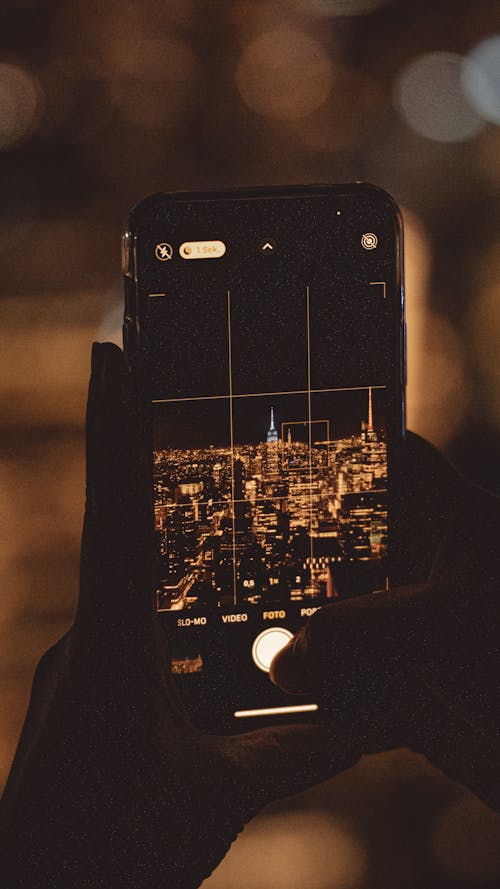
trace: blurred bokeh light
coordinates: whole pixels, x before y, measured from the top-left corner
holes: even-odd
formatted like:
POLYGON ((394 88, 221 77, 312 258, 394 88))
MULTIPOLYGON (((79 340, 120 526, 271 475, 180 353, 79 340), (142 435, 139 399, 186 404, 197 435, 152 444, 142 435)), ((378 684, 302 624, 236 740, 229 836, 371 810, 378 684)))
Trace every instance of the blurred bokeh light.
POLYGON ((494 35, 479 43, 468 53, 463 66, 462 77, 464 92, 473 106, 485 119, 500 125, 500 35, 494 35))
POLYGON ((462 59, 458 54, 449 52, 435 52, 420 57, 413 61, 403 69, 395 83, 395 99, 396 105, 405 120, 419 135, 441 142, 459 142, 473 137, 480 131, 484 124, 483 120, 468 101, 462 87, 462 59))
POLYGON ((42 113, 43 105, 43 98, 40 86, 37 81, 29 71, 18 65, 6 62, 0 62, 0 148, 10 145, 27 136, 34 128, 42 113))
POLYGON ((236 70, 236 78, 239 90, 244 101, 254 111, 278 120, 293 120, 310 114, 325 101, 332 87, 333 79, 332 64, 328 54, 319 43, 306 34, 290 29, 279 29, 262 34, 245 48, 236 70))

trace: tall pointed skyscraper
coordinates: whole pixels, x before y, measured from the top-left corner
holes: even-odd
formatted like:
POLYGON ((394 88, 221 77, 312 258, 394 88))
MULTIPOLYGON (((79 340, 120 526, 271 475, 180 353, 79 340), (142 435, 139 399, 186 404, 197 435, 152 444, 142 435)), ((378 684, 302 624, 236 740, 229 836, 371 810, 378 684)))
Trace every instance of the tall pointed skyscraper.
POLYGON ((277 432, 274 421, 274 410, 271 406, 270 413, 270 425, 267 434, 267 439, 265 455, 266 475, 268 479, 277 479, 279 474, 279 441, 277 432))
POLYGON ((372 394, 372 387, 369 387, 368 392, 368 416, 367 429, 371 431, 373 428, 373 417, 372 394))
POLYGON ((267 442, 269 443, 278 441, 278 434, 274 424, 274 411, 271 405, 270 414, 270 426, 267 435, 267 442))

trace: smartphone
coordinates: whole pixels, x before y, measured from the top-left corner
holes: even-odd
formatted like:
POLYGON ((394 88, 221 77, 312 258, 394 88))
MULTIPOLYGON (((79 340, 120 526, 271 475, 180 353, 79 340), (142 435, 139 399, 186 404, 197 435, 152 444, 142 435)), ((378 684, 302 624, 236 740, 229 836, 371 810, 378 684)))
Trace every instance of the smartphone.
POLYGON ((123 239, 123 271, 125 290, 124 345, 128 366, 139 382, 151 471, 150 486, 154 516, 157 614, 172 642, 172 666, 193 719, 208 730, 246 730, 269 720, 316 718, 318 701, 287 696, 272 685, 268 676, 271 659, 315 610, 340 598, 387 588, 391 577, 391 549, 396 516, 395 469, 405 429, 405 336, 401 216, 393 200, 377 186, 356 184, 234 189, 220 192, 159 194, 145 199, 131 211, 123 239))

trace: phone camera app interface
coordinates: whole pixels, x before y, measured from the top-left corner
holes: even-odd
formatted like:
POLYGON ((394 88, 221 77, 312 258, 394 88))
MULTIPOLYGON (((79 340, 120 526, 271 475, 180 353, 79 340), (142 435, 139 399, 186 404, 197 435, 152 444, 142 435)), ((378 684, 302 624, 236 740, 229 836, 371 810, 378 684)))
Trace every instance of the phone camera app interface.
POLYGON ((182 207, 181 225, 156 230, 145 252, 166 241, 175 245, 171 261, 156 262, 154 276, 146 280, 147 298, 142 328, 146 351, 151 357, 154 509, 158 575, 156 605, 168 626, 174 626, 173 672, 206 672, 225 660, 247 673, 247 689, 264 676, 275 652, 318 607, 339 598, 381 588, 386 584, 389 527, 388 468, 395 413, 393 304, 391 275, 395 262, 389 248, 392 221, 382 225, 378 212, 364 217, 304 199, 270 202, 266 209, 252 201, 182 207), (227 626, 221 637, 224 654, 219 659, 213 654, 214 637, 227 626), (218 255, 203 253, 206 245, 224 244, 218 255), (193 257, 210 259, 204 262, 185 261, 193 257))

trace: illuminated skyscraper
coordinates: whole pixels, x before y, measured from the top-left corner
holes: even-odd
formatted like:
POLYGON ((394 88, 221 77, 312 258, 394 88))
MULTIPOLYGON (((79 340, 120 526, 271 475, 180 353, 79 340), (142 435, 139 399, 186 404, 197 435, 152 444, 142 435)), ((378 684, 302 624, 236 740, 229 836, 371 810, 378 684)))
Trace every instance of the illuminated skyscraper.
POLYGON ((243 517, 246 512, 246 506, 247 502, 244 498, 244 467, 243 462, 238 456, 234 461, 233 467, 234 489, 234 515, 236 519, 243 517))
POLYGON ((372 388, 368 387, 368 418, 366 424, 362 424, 361 437, 362 444, 360 466, 359 488, 353 488, 350 490, 370 490, 374 487, 380 487, 386 473, 386 446, 374 425, 373 418, 373 399, 372 388))
POLYGON ((273 407, 271 407, 270 412, 270 426, 267 435, 267 443, 278 442, 278 434, 274 424, 274 414, 273 407))
POLYGON ((268 479, 277 479, 279 475, 279 447, 278 434, 274 422, 274 411, 272 406, 270 412, 270 426, 267 433, 266 456, 266 475, 268 479))

